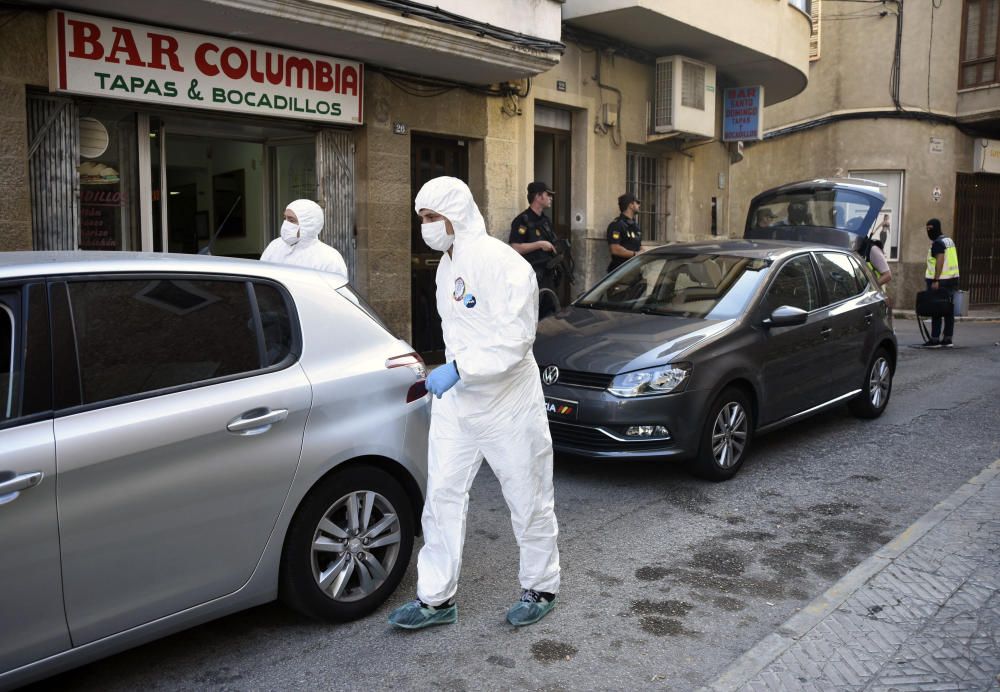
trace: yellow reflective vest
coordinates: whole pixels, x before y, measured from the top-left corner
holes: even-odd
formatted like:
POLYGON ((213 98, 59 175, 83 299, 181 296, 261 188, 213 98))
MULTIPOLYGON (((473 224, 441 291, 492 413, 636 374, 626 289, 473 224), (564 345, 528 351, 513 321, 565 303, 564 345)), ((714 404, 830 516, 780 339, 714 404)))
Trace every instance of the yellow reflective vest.
MULTIPOLYGON (((947 237, 942 235, 935 242, 940 241, 945 245, 944 262, 944 266, 938 278, 941 280, 959 278, 959 269, 957 251, 954 241, 947 237)), ((931 247, 928 251, 925 275, 927 279, 935 279, 936 265, 937 258, 931 252, 931 247)))

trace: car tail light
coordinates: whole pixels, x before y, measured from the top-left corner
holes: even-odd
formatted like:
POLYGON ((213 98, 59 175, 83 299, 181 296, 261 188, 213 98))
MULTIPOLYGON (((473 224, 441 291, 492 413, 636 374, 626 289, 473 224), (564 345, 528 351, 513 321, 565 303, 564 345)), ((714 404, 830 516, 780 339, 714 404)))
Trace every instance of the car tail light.
POLYGON ((424 379, 412 384, 407 393, 406 403, 410 403, 422 398, 428 394, 424 379))
POLYGON ((385 367, 389 369, 401 367, 407 367, 414 373, 418 381, 411 385, 407 393, 406 402, 409 403, 426 396, 427 392, 425 384, 427 370, 421 357, 417 352, 411 352, 406 354, 389 358, 385 361, 385 367))

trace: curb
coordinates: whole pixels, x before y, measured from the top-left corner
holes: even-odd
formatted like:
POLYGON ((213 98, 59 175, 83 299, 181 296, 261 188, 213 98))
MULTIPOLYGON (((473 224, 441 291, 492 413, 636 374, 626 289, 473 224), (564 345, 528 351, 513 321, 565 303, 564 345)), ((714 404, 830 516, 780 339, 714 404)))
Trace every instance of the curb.
MULTIPOLYGON (((954 317, 956 322, 1000 322, 1000 313, 984 313, 978 315, 958 316, 954 317)), ((897 319, 902 319, 913 320, 917 319, 916 314, 914 310, 902 310, 898 309, 893 311, 893 317, 897 319)), ((929 320, 929 317, 924 317, 921 319, 929 320)))
POLYGON ((701 688, 701 692, 732 692, 742 687, 834 611, 868 581, 884 569, 989 482, 1000 475, 1000 459, 997 459, 934 507, 896 537, 853 569, 823 594, 790 618, 774 632, 761 640, 732 664, 710 684, 701 688))

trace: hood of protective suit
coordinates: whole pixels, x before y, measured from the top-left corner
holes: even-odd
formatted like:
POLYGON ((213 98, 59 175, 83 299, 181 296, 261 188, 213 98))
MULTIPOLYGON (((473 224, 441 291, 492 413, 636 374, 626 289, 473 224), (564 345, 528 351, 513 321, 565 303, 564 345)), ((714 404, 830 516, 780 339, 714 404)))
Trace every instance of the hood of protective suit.
POLYGON ((300 235, 299 245, 311 244, 317 241, 324 225, 324 214, 322 209, 316 202, 306 199, 298 199, 288 204, 287 208, 292 210, 298 219, 300 235))
POLYGON ((429 209, 447 218, 451 223, 455 233, 455 243, 456 247, 469 240, 486 235, 485 223, 471 192, 465 182, 453 177, 438 177, 429 181, 422 186, 415 199, 415 210, 418 214, 423 209, 429 209))

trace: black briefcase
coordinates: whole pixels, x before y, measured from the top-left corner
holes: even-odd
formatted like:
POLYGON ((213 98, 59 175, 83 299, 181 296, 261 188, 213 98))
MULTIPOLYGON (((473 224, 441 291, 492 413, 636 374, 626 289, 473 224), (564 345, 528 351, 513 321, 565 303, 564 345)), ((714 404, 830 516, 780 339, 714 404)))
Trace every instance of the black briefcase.
POLYGON ((941 288, 921 291, 916 294, 916 314, 919 316, 932 317, 942 317, 953 314, 952 292, 947 289, 941 288))

